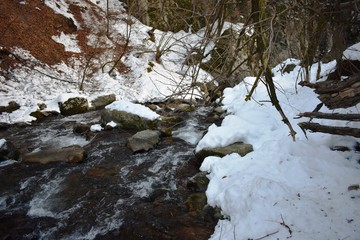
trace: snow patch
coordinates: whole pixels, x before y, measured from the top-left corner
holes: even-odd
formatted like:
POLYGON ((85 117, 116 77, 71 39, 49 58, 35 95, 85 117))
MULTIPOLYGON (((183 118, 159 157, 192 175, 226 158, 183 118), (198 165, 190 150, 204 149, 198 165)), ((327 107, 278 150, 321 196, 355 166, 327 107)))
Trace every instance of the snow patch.
POLYGON ((52 36, 52 39, 56 42, 61 44, 64 45, 66 53, 67 52, 81 53, 81 51, 78 45, 78 41, 76 40, 77 34, 64 34, 62 31, 60 35, 61 36, 52 36))

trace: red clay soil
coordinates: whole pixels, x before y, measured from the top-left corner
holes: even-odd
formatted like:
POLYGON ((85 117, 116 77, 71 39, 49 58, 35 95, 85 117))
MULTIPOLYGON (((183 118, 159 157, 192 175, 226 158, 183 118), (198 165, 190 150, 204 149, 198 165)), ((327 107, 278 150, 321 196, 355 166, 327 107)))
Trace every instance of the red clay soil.
MULTIPOLYGON (((20 4, 18 0, 0 0, 0 58, 4 59, 6 64, 2 64, 2 68, 6 70, 20 59, 9 58, 9 56, 15 46, 29 51, 38 60, 49 65, 53 65, 62 62, 66 63, 71 56, 82 57, 85 59, 96 58, 97 55, 104 53, 106 49, 100 48, 93 48, 87 44, 87 37, 90 32, 94 33, 91 29, 84 24, 81 14, 84 11, 91 11, 98 24, 105 20, 96 12, 96 6, 89 2, 89 6, 93 6, 95 9, 85 9, 75 5, 70 5, 69 10, 73 15, 77 22, 81 23, 81 29, 78 30, 72 19, 67 18, 62 15, 55 13, 52 9, 45 5, 44 0, 29 0, 24 4, 20 4), (79 46, 82 50, 81 54, 69 52, 65 52, 65 46, 52 40, 51 36, 59 36, 61 32, 68 34, 76 33, 79 46)), ((116 44, 111 50, 114 56, 120 56, 124 49, 121 44, 116 44)), ((128 70, 121 62, 117 67, 120 73, 128 70)), ((90 66, 93 70, 100 66, 90 66)), ((98 33, 95 34, 103 35, 106 33, 98 33)))
MULTIPOLYGON (((54 14, 54 11, 48 7, 40 0, 36 0, 26 1, 26 4, 20 4, 19 1, 11 0, 0 0, 0 46, 9 51, 16 46, 24 49, 30 51, 32 55, 42 62, 52 65, 63 61, 65 62, 74 53, 65 52, 64 46, 51 39, 51 36, 60 34, 60 32, 68 33, 74 33, 77 29, 72 20, 58 14, 54 14)), ((6 56, 6 51, 2 53, 6 56)))

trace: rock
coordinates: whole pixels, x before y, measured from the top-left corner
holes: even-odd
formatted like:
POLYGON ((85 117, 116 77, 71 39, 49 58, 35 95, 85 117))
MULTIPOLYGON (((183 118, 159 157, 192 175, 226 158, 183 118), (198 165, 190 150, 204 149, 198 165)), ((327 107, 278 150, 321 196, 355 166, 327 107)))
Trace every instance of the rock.
POLYGON ((180 116, 170 116, 168 117, 162 117, 160 121, 160 124, 163 125, 175 125, 186 120, 180 116))
POLYGON ((134 152, 143 151, 148 151, 148 150, 153 148, 159 141, 160 132, 159 131, 149 130, 145 130, 140 132, 139 132, 134 135, 128 139, 127 146, 129 148, 134 152))
POLYGON ((65 116, 73 115, 83 113, 88 111, 89 109, 88 101, 86 98, 80 97, 73 97, 75 98, 70 98, 66 101, 61 103, 62 102, 59 103, 60 113, 65 116))
POLYGON ((209 180, 206 175, 208 174, 205 172, 200 172, 198 173, 192 177, 191 177, 187 183, 187 187, 190 191, 197 192, 205 192, 209 183, 209 180))
POLYGON ((218 221, 219 220, 223 218, 223 215, 221 213, 221 209, 217 207, 215 208, 211 207, 210 205, 206 205, 203 209, 203 217, 205 222, 212 222, 217 223, 218 221))
POLYGON ((79 124, 75 124, 73 127, 73 133, 82 134, 87 132, 90 131, 90 126, 89 126, 85 124, 77 123, 79 124))
POLYGON ((156 129, 158 122, 158 120, 152 120, 145 118, 139 116, 128 112, 117 110, 115 110, 105 109, 102 114, 101 118, 103 123, 111 122, 112 121, 116 123, 120 128, 129 129, 141 130, 150 129, 156 129))
POLYGON ((30 113, 30 116, 32 116, 36 118, 38 120, 40 120, 46 117, 53 116, 58 114, 57 112, 41 111, 37 110, 39 111, 37 111, 30 113))
POLYGON ((150 104, 149 106, 148 104, 148 108, 149 108, 153 111, 154 111, 158 110, 158 106, 154 104, 150 104))
POLYGON ((171 136, 173 131, 173 127, 185 121, 181 116, 170 116, 166 117, 162 117, 160 121, 159 122, 158 130, 160 130, 163 136, 171 136))
POLYGON ((91 108, 92 110, 96 110, 103 109, 106 105, 110 104, 115 101, 116 101, 116 97, 115 94, 108 94, 110 95, 106 95, 100 96, 91 101, 91 108))
POLYGON ((195 156, 199 163, 203 163, 202 162, 206 157, 211 156, 217 156, 222 157, 229 154, 233 153, 237 153, 241 156, 245 156, 248 153, 253 151, 253 147, 251 144, 241 143, 243 142, 238 142, 225 147, 220 147, 203 149, 196 153, 195 156))
POLYGON ((19 109, 20 107, 20 105, 14 101, 10 101, 7 106, 0 106, 0 114, 4 112, 10 113, 14 111, 19 109))
POLYGON ((177 107, 176 105, 175 111, 182 112, 192 112, 196 109, 194 107, 189 104, 183 103, 179 104, 177 107))
POLYGON ((203 192, 201 193, 194 193, 190 194, 186 201, 186 205, 189 213, 190 214, 193 216, 201 216, 204 208, 206 206, 207 202, 206 194, 203 192))
MULTIPOLYGON (((3 141, 3 142, 0 147, 0 161, 11 160, 18 160, 20 155, 20 151, 9 141, 3 141)), ((1 138, 0 140, 1 142, 1 138)))
POLYGON ((37 163, 46 164, 52 162, 59 162, 78 163, 83 161, 85 157, 85 152, 81 147, 77 145, 73 145, 73 146, 66 147, 58 149, 52 149, 29 153, 24 155, 22 159, 25 162, 37 163))

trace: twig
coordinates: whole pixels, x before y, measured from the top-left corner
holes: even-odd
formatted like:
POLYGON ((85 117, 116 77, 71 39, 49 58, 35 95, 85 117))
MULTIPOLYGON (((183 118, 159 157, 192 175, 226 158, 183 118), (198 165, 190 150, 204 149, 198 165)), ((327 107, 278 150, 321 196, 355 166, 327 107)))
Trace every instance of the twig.
POLYGON ((279 232, 280 231, 275 231, 275 232, 267 234, 268 235, 265 235, 262 237, 254 239, 252 240, 260 240, 271 236, 279 232))
POLYGON ((282 215, 281 214, 282 223, 279 224, 287 228, 289 232, 290 236, 287 238, 291 238, 292 236, 292 231, 290 227, 285 223, 282 215))

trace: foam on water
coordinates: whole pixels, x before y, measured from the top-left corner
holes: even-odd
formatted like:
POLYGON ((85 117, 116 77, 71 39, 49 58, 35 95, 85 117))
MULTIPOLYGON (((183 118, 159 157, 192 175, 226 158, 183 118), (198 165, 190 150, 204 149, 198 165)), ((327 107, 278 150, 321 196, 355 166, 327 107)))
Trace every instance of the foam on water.
POLYGON ((195 145, 199 142, 203 135, 203 131, 196 130, 198 129, 198 121, 194 119, 191 119, 187 121, 185 126, 174 131, 173 132, 173 136, 181 139, 193 145, 195 145))
POLYGON ((41 191, 35 195, 33 199, 31 200, 29 204, 30 208, 27 214, 28 216, 37 217, 48 217, 59 218, 56 213, 53 213, 50 209, 51 206, 49 206, 48 201, 51 196, 57 193, 61 190, 59 186, 60 186, 60 183, 65 179, 62 177, 58 176, 56 178, 41 186, 41 191))
POLYGON ((4 167, 9 165, 17 163, 19 161, 13 160, 7 160, 0 162, 0 167, 4 167))

